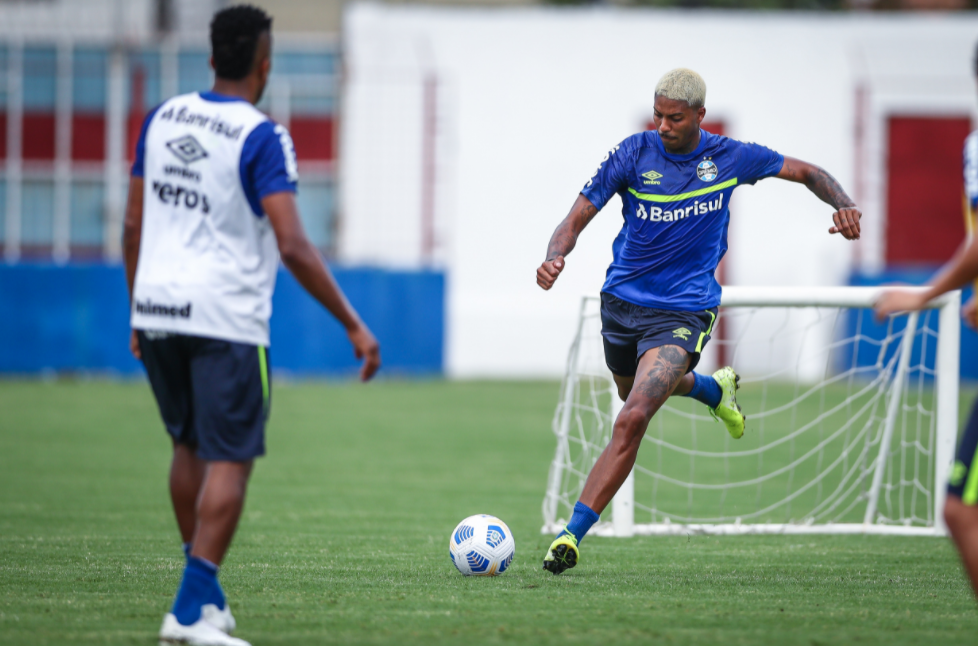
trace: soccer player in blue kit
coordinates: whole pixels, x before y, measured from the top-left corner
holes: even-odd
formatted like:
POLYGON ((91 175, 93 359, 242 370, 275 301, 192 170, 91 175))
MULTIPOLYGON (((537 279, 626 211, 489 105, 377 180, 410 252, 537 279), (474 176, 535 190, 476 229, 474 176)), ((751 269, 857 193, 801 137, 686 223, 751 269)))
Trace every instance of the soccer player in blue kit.
POLYGON ((236 626, 217 574, 237 528, 254 459, 265 453, 265 425, 270 411, 269 328, 272 296, 280 258, 302 286, 343 325, 357 357, 364 359, 360 375, 365 382, 380 368, 379 344, 347 300, 303 230, 295 199, 298 171, 293 144, 286 127, 275 123, 255 107, 267 85, 271 64, 271 18, 255 6, 239 5, 218 12, 211 23, 212 65, 216 74, 212 91, 186 94, 168 100, 147 115, 137 144, 124 226, 124 254, 132 307, 132 351, 143 363, 173 448, 169 482, 171 498, 187 558, 181 584, 160 629, 159 640, 210 646, 247 646, 247 642, 229 635, 236 626))
POLYGON ((706 83, 695 71, 679 68, 666 73, 655 87, 654 112, 655 130, 631 135, 608 153, 550 239, 546 259, 536 272, 538 285, 548 291, 565 267, 565 257, 572 251, 581 232, 615 193, 622 197, 624 223, 612 246, 613 256, 601 294, 602 333, 606 360, 625 405, 614 423, 612 439, 593 466, 569 522, 551 544, 542 567, 556 575, 578 564, 580 542, 631 472, 642 439, 654 414, 671 395, 691 397, 705 404, 736 440, 744 434, 745 419, 736 400, 738 375, 728 366, 709 376, 693 372, 714 325, 722 291, 713 274, 727 249, 730 196, 736 187, 772 176, 800 183, 835 210, 830 234, 839 233, 848 240, 859 239, 861 213, 839 184, 826 170, 755 144, 745 143, 699 130, 705 114, 706 83))

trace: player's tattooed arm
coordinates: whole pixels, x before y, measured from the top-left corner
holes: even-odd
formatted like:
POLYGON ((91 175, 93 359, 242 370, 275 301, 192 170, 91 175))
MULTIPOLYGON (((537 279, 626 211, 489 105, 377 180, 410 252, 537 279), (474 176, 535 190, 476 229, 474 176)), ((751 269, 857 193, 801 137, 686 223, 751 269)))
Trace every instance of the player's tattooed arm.
POLYGON ((545 290, 550 290, 565 265, 565 256, 571 252, 576 245, 577 238, 598 212, 597 208, 583 195, 579 194, 569 213, 554 232, 548 246, 546 259, 536 271, 538 285, 545 290))
POLYGON ((598 211, 586 198, 580 196, 578 201, 585 202, 578 208, 572 209, 571 213, 561 223, 555 231, 548 246, 547 255, 547 260, 553 260, 559 256, 567 256, 576 245, 577 238, 598 211))
POLYGON ((813 164, 789 157, 785 157, 783 166, 777 177, 804 184, 813 194, 837 210, 833 214, 834 226, 829 229, 830 234, 841 233, 846 239, 853 240, 860 238, 860 226, 861 212, 836 179, 825 170, 813 164))
POLYGON ((678 346, 666 345, 658 349, 651 368, 641 380, 639 384, 639 393, 660 404, 670 397, 679 382, 685 374, 689 359, 688 354, 678 346))

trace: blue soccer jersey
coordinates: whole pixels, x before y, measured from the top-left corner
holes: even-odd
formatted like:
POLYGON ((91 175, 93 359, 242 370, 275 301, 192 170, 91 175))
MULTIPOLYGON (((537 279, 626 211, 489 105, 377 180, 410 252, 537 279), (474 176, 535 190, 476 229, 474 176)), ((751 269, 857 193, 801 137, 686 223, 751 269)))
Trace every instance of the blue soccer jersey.
POLYGON ((678 155, 666 152, 657 131, 647 131, 633 135, 611 150, 581 192, 600 210, 615 193, 622 197, 624 225, 613 243, 613 258, 602 291, 637 305, 652 308, 686 311, 705 310, 719 305, 721 289, 713 274, 727 249, 730 197, 737 185, 750 184, 779 173, 785 160, 780 154, 760 145, 742 142, 702 131, 699 146, 690 154, 678 155))

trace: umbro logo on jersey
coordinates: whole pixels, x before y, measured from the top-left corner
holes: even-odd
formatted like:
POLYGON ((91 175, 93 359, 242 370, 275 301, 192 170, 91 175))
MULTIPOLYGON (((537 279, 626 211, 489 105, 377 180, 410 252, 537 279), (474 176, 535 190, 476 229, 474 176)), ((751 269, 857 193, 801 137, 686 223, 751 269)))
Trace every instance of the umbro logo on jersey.
POLYGON ((188 165, 201 159, 208 157, 208 153, 198 141, 191 135, 186 135, 165 143, 167 148, 178 158, 184 163, 188 165))
POLYGON ((660 173, 651 169, 650 171, 642 174, 642 177, 646 178, 643 184, 652 185, 659 185, 660 183, 659 179, 664 176, 660 173))
POLYGON ((175 175, 198 182, 200 182, 202 178, 201 173, 181 166, 171 165, 166 165, 163 172, 167 175, 175 175))

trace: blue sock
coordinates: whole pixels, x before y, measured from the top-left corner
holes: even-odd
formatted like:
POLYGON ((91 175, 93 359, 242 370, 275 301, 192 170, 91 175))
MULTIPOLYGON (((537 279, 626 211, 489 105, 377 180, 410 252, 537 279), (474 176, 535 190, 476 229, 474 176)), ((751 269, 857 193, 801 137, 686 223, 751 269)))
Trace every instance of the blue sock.
POLYGON ((719 405, 722 399, 722 390, 718 382, 711 376, 706 376, 693 372, 694 384, 692 389, 685 396, 693 398, 713 409, 719 405))
POLYGON ((187 542, 182 544, 182 549, 185 555, 185 561, 189 561, 192 547, 192 543, 187 542))
POLYGON ((172 612, 180 624, 186 626, 194 624, 200 619, 202 606, 206 604, 214 604, 220 609, 224 609, 226 602, 224 595, 217 578, 218 570, 217 566, 204 559, 191 556, 188 560, 181 583, 173 605, 172 612))
POLYGON ((583 538, 590 529, 599 519, 599 515, 589 507, 578 500, 574 507, 572 518, 567 525, 566 529, 561 531, 558 535, 559 536, 569 533, 574 536, 579 544, 583 538))

